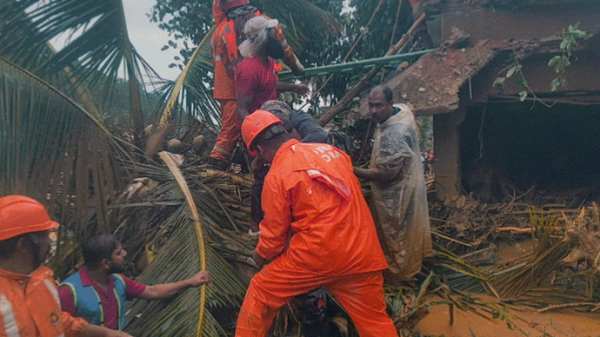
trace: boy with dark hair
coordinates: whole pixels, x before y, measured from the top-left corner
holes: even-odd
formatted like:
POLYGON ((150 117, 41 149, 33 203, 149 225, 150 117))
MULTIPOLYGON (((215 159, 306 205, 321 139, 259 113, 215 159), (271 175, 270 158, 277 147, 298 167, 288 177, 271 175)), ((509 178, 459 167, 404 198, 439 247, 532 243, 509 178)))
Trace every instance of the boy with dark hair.
POLYGON ((135 298, 150 300, 166 299, 175 296, 179 291, 209 283, 210 279, 206 271, 201 271, 190 278, 182 281, 148 286, 136 282, 121 274, 124 270, 124 261, 127 253, 116 238, 109 234, 100 234, 92 237, 82 245, 85 266, 81 267, 79 271, 66 278, 58 288, 59 296, 63 310, 77 317, 81 317, 90 323, 96 325, 101 325, 114 330, 122 330, 125 321, 126 301, 135 298))

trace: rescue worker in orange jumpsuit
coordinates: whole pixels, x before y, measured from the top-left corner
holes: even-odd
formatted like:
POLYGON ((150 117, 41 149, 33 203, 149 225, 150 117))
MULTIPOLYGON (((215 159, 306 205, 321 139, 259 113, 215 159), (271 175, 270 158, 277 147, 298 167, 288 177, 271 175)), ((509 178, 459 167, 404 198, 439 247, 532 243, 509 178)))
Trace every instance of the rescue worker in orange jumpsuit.
MULTIPOLYGON (((236 66, 240 63, 243 58, 239 53, 237 47, 246 38, 243 32, 245 24, 250 18, 261 15, 257 9, 249 4, 247 0, 213 0, 213 18, 217 28, 212 38, 211 49, 211 56, 214 68, 214 79, 213 98, 219 102, 221 113, 221 129, 216 139, 214 147, 210 154, 209 163, 213 168, 221 170, 227 169, 232 151, 240 136, 240 129, 241 123, 236 114, 236 103, 237 95, 235 81, 236 66)), ((281 29, 278 25, 274 30, 275 36, 284 48, 283 61, 290 67, 294 74, 302 74, 303 66, 299 63, 290 47, 286 41, 281 29)))
POLYGON ((60 225, 50 219, 44 207, 39 202, 24 196, 13 195, 0 198, 0 337, 73 337, 124 337, 131 336, 126 333, 92 325, 80 318, 75 318, 66 312, 62 312, 51 270, 41 265, 50 250, 50 231, 55 229, 60 225))
POLYGON ((377 337, 398 336, 392 321, 387 315, 384 301, 382 272, 387 266, 378 241, 373 221, 357 180, 354 175, 350 158, 341 151, 327 144, 310 144, 291 139, 278 118, 263 110, 258 110, 244 119, 241 130, 243 139, 251 154, 260 156, 262 160, 272 164, 266 177, 262 197, 262 206, 265 216, 259 226, 261 233, 253 258, 260 267, 272 261, 252 278, 238 317, 235 336, 265 336, 270 327, 278 309, 293 297, 319 287, 324 287, 330 291, 349 315, 360 335, 377 337))

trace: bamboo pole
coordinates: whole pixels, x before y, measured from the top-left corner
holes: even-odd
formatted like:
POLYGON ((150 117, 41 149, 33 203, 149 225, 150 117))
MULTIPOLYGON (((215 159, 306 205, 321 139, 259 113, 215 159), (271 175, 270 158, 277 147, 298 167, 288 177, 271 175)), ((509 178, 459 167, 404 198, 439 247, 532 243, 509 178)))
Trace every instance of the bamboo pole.
POLYGON ((318 67, 305 68, 303 74, 296 76, 291 76, 293 75, 291 71, 285 71, 278 74, 279 78, 283 80, 299 78, 303 78, 317 76, 321 76, 333 73, 342 73, 355 71, 359 69, 378 67, 400 62, 407 61, 409 62, 417 59, 424 55, 431 53, 433 50, 424 50, 410 53, 401 54, 351 62, 335 64, 318 67))
MULTIPOLYGON (((346 109, 349 102, 361 92, 368 87, 371 79, 377 73, 378 69, 374 68, 365 75, 356 86, 349 91, 337 104, 326 112, 317 122, 319 125, 323 126, 326 124, 338 114, 346 109)), ((388 50, 384 57, 390 56, 396 54, 399 49, 404 45, 416 30, 425 20, 425 14, 422 14, 414 23, 411 27, 393 47, 388 50)))
POLYGON ((566 308, 569 308, 581 306, 596 306, 600 305, 600 303, 586 302, 582 303, 571 303, 555 305, 548 306, 548 307, 537 310, 538 313, 542 313, 551 310, 566 308))

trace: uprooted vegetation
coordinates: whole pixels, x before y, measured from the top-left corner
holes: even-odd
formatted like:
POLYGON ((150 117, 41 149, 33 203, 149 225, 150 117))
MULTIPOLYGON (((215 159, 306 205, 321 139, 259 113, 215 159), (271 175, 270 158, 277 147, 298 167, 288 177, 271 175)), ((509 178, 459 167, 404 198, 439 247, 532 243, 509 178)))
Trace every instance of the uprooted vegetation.
MULTIPOLYGON (((462 196, 446 202, 430 199, 430 212, 435 255, 424 261, 423 271, 410 282, 399 285, 385 285, 386 300, 390 314, 401 333, 408 337, 417 322, 427 314, 427 308, 433 305, 448 305, 451 309, 448 321, 452 322, 455 310, 481 310, 492 319, 508 305, 529 306, 541 311, 569 308, 594 312, 600 309, 600 292, 598 286, 598 273, 600 269, 600 209, 595 203, 570 210, 559 204, 532 205, 521 202, 518 196, 506 203, 488 205, 469 196, 462 196), (532 249, 521 249, 510 259, 500 256, 499 246, 525 246, 526 241, 532 249), (472 296, 473 293, 487 294, 496 299, 487 302, 472 296)), ((128 271, 146 283, 165 282, 181 278, 196 271, 203 257, 215 282, 207 289, 205 301, 197 302, 197 293, 189 290, 172 302, 134 302, 128 320, 128 331, 152 335, 153 331, 185 331, 187 324, 194 324, 200 307, 207 307, 208 323, 217 331, 227 332, 232 327, 249 279, 257 270, 248 260, 258 238, 248 235, 250 177, 206 170, 202 165, 185 165, 181 167, 183 181, 177 181, 170 170, 156 163, 138 166, 138 178, 123 192, 113 214, 119 225, 116 233, 132 258, 128 271), (188 189, 198 211, 199 219, 192 215, 181 188, 183 183, 188 189), (205 245, 204 250, 198 249, 198 234, 193 231, 196 222, 200 224, 205 245), (184 317, 190 322, 183 325, 184 317)), ((298 332, 301 312, 292 301, 280 311, 273 328, 280 334, 298 332)), ((328 318, 341 336, 352 324, 332 299, 328 318)))

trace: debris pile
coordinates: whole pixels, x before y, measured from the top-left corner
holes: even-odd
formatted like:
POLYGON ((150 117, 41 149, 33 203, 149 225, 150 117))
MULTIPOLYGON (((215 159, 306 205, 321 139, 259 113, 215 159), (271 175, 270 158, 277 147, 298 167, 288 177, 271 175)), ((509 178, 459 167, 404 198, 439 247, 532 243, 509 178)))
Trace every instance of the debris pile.
POLYGON ((486 204, 464 195, 445 203, 430 201, 430 212, 432 220, 432 233, 438 246, 438 258, 443 248, 446 254, 455 254, 456 261, 464 260, 465 265, 470 264, 484 274, 471 274, 480 280, 480 289, 506 303, 528 304, 544 310, 555 307, 574 306, 580 305, 592 310, 600 309, 598 278, 600 270, 600 209, 596 203, 574 209, 568 208, 561 204, 532 205, 513 201, 502 204, 486 204), (511 260, 498 263, 498 246, 504 242, 517 246, 521 242, 531 242, 533 249, 519 254, 511 260), (595 302, 594 306, 584 303, 595 302))
MULTIPOLYGON (((430 200, 429 204, 435 255, 424 261, 423 270, 413 281, 400 285, 385 285, 386 302, 399 331, 407 336, 419 320, 427 314, 427 307, 440 304, 448 305, 452 324, 455 309, 468 310, 476 309, 492 315, 502 311, 505 305, 529 305, 540 311, 568 308, 594 312, 600 310, 599 274, 600 270, 600 208, 594 203, 576 208, 566 208, 565 204, 529 204, 516 197, 507 203, 487 204, 465 195, 449 201, 430 200), (533 249, 526 251, 512 259, 500 262, 498 248, 501 244, 516 245, 526 241, 532 242, 533 249), (472 293, 489 294, 494 300, 488 302, 472 297, 472 293)), ((204 166, 182 165, 181 170, 199 212, 205 242, 210 247, 207 251, 207 266, 218 266, 221 277, 243 284, 258 270, 247 261, 258 238, 247 234, 249 226, 249 199, 251 179, 245 176, 208 170, 204 166)), ((178 248, 189 234, 176 234, 192 220, 188 213, 177 182, 165 167, 153 165, 141 165, 136 168, 139 175, 121 195, 115 217, 120 225, 116 233, 133 257, 129 270, 135 276, 149 257, 161 258, 178 248)), ((227 312, 234 311, 243 294, 242 288, 222 299, 211 292, 206 301, 217 303, 211 311, 220 322, 227 312)), ((300 312, 291 304, 277 316, 277 325, 282 333, 296 330, 300 312)), ((331 318, 341 330, 347 329, 347 321, 338 313, 331 318)), ((178 267, 173 262, 163 261, 160 265, 174 268, 173 273, 186 272, 184 263, 178 267)), ((141 275, 145 282, 152 283, 155 278, 166 277, 150 271, 141 275)), ((141 313, 149 308, 135 306, 141 313)))

